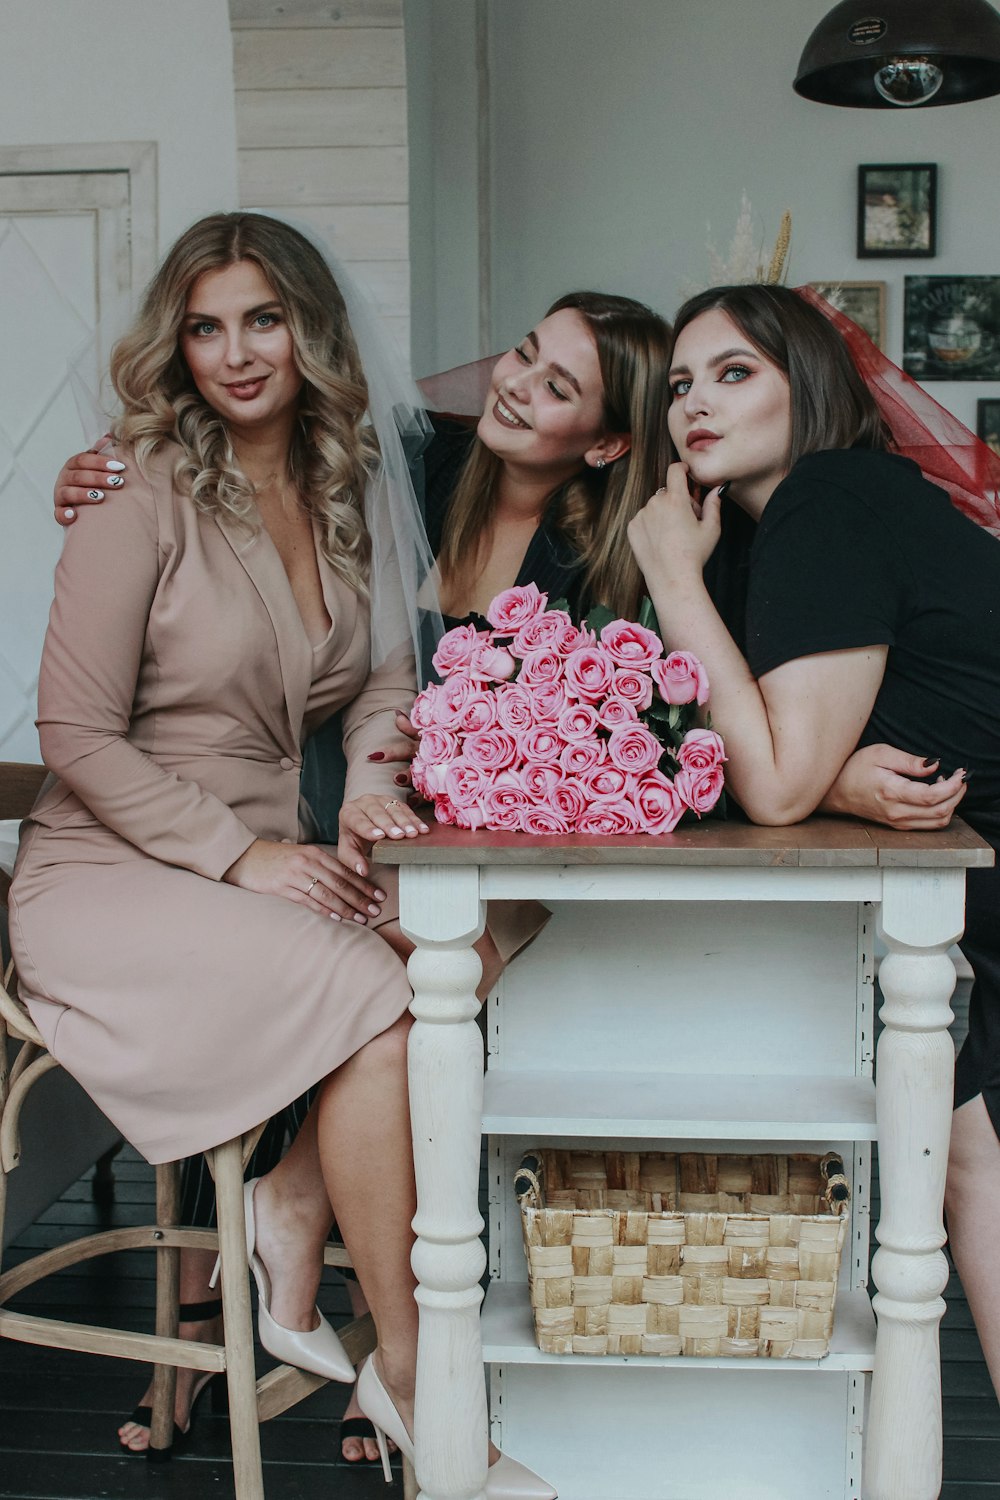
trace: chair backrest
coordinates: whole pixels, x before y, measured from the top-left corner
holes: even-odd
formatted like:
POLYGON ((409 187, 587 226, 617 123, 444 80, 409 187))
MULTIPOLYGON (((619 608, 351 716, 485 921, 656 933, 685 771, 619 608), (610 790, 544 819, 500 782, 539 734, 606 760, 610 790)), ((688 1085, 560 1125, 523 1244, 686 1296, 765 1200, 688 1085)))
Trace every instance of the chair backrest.
POLYGON ((0 821, 24 818, 29 813, 47 773, 45 766, 11 762, 0 762, 0 821))
MULTIPOLYGON (((29 764, 0 762, 0 821, 20 820, 29 813, 47 773, 45 766, 29 764)), ((40 1044, 41 1039, 17 995, 12 962, 5 967, 0 963, 0 1019, 14 1036, 40 1044)), ((5 907, 11 881, 4 871, 0 870, 0 906, 5 907)))

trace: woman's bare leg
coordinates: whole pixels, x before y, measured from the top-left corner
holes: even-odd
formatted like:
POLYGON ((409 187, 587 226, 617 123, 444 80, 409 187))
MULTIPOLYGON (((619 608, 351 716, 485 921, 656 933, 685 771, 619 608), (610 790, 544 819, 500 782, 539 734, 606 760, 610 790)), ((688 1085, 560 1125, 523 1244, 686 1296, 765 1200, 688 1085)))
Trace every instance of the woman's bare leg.
POLYGON ((1000 1398, 1000 1299, 997 1292, 997 1248, 1000 1243, 1000 1143, 981 1094, 954 1111, 946 1197, 949 1237, 952 1252, 974 1320, 995 1391, 1000 1398))
MULTIPOLYGON (((219 1293, 210 1289, 209 1282, 216 1258, 215 1251, 184 1248, 179 1253, 179 1291, 181 1305, 215 1301, 219 1293)), ((198 1390, 210 1376, 201 1371, 179 1366, 177 1374, 174 1421, 183 1432, 188 1429, 192 1402, 198 1390)), ((207 1319, 179 1322, 178 1336, 189 1341, 221 1342, 221 1304, 218 1315, 207 1319)), ((135 1453, 145 1452, 149 1445, 150 1430, 148 1425, 128 1419, 118 1430, 119 1441, 135 1453)), ((149 1406, 152 1401, 152 1386, 151 1382, 138 1404, 149 1406)))

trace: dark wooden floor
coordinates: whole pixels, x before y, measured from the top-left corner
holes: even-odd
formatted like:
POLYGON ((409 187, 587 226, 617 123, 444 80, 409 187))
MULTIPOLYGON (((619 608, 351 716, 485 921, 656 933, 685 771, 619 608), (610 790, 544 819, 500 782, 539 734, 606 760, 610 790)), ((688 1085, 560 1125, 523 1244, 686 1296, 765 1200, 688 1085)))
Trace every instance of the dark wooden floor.
MULTIPOLYGON (((232 1495, 227 1419, 202 1410, 191 1446, 160 1469, 118 1452, 114 1428, 139 1397, 145 1380, 141 1367, 125 1362, 4 1342, 0 1342, 0 1497, 9 1500, 215 1500, 232 1495)), ((1000 1415, 960 1285, 953 1274, 947 1292, 948 1309, 942 1328, 945 1443, 944 1500, 1000 1500, 1000 1415)), ((347 1466, 340 1461, 336 1422, 346 1401, 345 1387, 329 1385, 294 1410, 261 1429, 268 1500, 359 1500, 401 1493, 399 1481, 387 1491, 379 1467, 347 1466)), ((152 1300, 152 1255, 134 1252, 77 1267, 24 1294, 15 1307, 121 1326, 150 1327, 152 1300)), ((89 1179, 81 1180, 24 1235, 8 1261, 106 1224, 146 1223, 151 1216, 152 1172, 135 1154, 125 1151, 116 1162, 116 1199, 106 1212, 94 1204, 89 1179)), ((330 1271, 320 1301, 335 1324, 350 1316, 344 1285, 330 1271)))

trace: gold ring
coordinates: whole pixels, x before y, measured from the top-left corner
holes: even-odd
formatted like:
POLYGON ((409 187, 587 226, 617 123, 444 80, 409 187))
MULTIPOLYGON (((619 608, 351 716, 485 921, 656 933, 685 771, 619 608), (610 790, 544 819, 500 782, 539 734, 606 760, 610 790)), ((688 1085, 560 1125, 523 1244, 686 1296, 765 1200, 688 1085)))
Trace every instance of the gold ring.
POLYGON ((319 877, 314 877, 310 884, 306 889, 305 893, 308 897, 310 895, 313 888, 319 881, 319 877))
POLYGON ((390 810, 394 806, 399 806, 403 805, 399 799, 392 799, 384 805, 386 811, 390 810))

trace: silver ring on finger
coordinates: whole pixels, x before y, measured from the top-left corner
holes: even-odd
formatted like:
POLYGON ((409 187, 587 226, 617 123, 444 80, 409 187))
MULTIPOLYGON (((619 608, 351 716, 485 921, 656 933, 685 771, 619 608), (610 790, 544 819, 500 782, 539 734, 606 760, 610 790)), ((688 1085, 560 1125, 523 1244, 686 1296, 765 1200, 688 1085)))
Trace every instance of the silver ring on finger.
POLYGON ((319 877, 314 877, 304 893, 309 896, 315 886, 319 881, 319 877))
POLYGON ((384 804, 386 812, 395 807, 405 805, 398 799, 394 798, 384 804))

